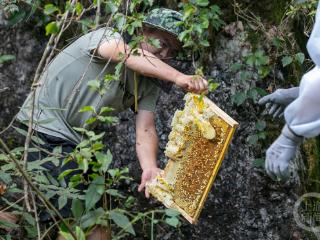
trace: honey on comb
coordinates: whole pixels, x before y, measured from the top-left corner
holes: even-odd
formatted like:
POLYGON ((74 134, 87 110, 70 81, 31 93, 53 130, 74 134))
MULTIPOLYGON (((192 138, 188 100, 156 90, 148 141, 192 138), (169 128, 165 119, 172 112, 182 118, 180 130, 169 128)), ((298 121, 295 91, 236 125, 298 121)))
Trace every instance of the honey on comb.
POLYGON ((198 218, 222 161, 227 148, 237 125, 237 123, 220 109, 206 97, 199 98, 199 95, 188 93, 184 98, 186 102, 183 110, 177 110, 174 116, 171 124, 172 128, 166 148, 165 153, 169 160, 163 175, 159 176, 147 184, 150 193, 168 207, 177 209, 190 223, 195 223, 198 218))

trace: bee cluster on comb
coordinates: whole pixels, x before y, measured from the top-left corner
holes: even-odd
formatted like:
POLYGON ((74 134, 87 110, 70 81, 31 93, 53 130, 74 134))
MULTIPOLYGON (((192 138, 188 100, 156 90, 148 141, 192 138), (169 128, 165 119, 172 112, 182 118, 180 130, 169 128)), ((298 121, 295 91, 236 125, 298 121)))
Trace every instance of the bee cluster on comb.
POLYGON ((167 207, 176 209, 191 223, 196 223, 212 185, 215 177, 218 171, 234 132, 238 124, 230 117, 213 103, 210 99, 204 96, 189 93, 184 96, 185 104, 184 110, 176 110, 171 124, 172 130, 169 135, 169 140, 166 147, 165 154, 169 159, 168 163, 163 173, 147 184, 149 192, 167 207))

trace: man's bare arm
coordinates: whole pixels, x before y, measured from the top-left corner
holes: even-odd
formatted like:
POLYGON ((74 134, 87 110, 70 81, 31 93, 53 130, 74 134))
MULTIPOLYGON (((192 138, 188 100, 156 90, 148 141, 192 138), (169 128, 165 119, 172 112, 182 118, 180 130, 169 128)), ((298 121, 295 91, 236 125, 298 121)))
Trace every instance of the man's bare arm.
MULTIPOLYGON (((138 190, 142 191, 145 186, 146 182, 150 180, 156 176, 160 171, 160 170, 157 166, 158 139, 155 127, 154 116, 153 112, 143 110, 139 110, 136 119, 136 150, 140 165, 143 171, 141 178, 141 183, 138 190)), ((146 190, 145 193, 146 197, 149 197, 149 194, 146 190)))
POLYGON ((157 78, 163 80, 172 82, 187 91, 198 93, 205 91, 207 91, 208 84, 206 80, 198 76, 188 75, 182 73, 172 67, 161 60, 151 53, 145 50, 139 49, 138 50, 139 55, 130 54, 130 47, 122 41, 114 39, 103 43, 98 49, 99 55, 114 62, 121 61, 121 55, 126 58, 125 64, 131 69, 145 76, 157 78))

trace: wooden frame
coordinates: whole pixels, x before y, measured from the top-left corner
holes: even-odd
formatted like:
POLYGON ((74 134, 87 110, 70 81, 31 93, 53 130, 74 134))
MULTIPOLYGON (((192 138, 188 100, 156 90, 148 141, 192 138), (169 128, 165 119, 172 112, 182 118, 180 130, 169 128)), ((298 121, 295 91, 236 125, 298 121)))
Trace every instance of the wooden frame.
MULTIPOLYGON (((215 114, 210 119, 210 123, 216 130, 216 138, 211 140, 196 138, 192 139, 184 153, 180 160, 176 156, 165 154, 170 158, 164 170, 163 174, 147 184, 150 193, 160 201, 168 208, 173 208, 179 211, 190 223, 195 224, 199 217, 217 174, 221 165, 238 123, 229 116, 216 105, 211 100, 204 96, 201 101, 203 101, 206 107, 205 111, 209 111, 210 114, 215 114), (193 190, 187 189, 187 193, 182 197, 183 194, 177 196, 177 192, 183 193, 184 189, 186 185, 185 180, 190 181, 194 187, 193 190), (198 139, 207 145, 196 154, 194 152, 198 139), (200 168, 201 177, 194 173, 200 168), (187 198, 190 194, 190 207, 187 198), (199 159, 206 160, 204 165, 199 159), (183 176, 183 182, 178 178, 183 176), (184 168, 184 164, 189 166, 184 168), (190 173, 190 168, 194 171, 190 173), (192 163, 194 168, 190 167, 192 163), (182 171, 186 171, 184 175, 182 171), (190 178, 198 178, 196 180, 190 178), (182 160, 186 158, 189 160, 182 160), (194 180, 195 184, 191 182, 194 180), (202 153, 205 157, 201 156, 202 153)), ((189 97, 196 99, 197 95, 189 93, 189 97)))

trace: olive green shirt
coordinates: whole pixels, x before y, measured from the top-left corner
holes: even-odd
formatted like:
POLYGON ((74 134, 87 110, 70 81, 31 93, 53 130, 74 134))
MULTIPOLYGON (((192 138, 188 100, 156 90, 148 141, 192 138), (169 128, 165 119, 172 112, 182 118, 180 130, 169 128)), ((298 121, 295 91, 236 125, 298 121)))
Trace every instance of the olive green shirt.
MULTIPOLYGON (((40 84, 36 91, 34 118, 34 124, 33 128, 37 131, 65 139, 78 144, 81 140, 81 135, 72 128, 75 127, 87 127, 84 122, 92 116, 92 112, 78 112, 83 106, 93 106, 98 113, 101 108, 106 106, 114 109, 112 115, 116 114, 134 105, 134 71, 124 67, 121 74, 120 80, 113 80, 109 83, 105 93, 101 94, 97 91, 92 90, 88 85, 89 80, 97 80, 102 83, 106 74, 114 74, 116 64, 117 64, 92 54, 94 50, 101 44, 112 39, 122 40, 121 35, 110 28, 102 28, 84 35, 62 50, 52 61, 44 72, 39 82, 40 84)), ((158 87, 148 78, 138 78, 138 109, 154 111, 159 93, 158 87)), ((28 121, 31 110, 31 93, 24 103, 17 117, 20 121, 24 122, 28 121)))

